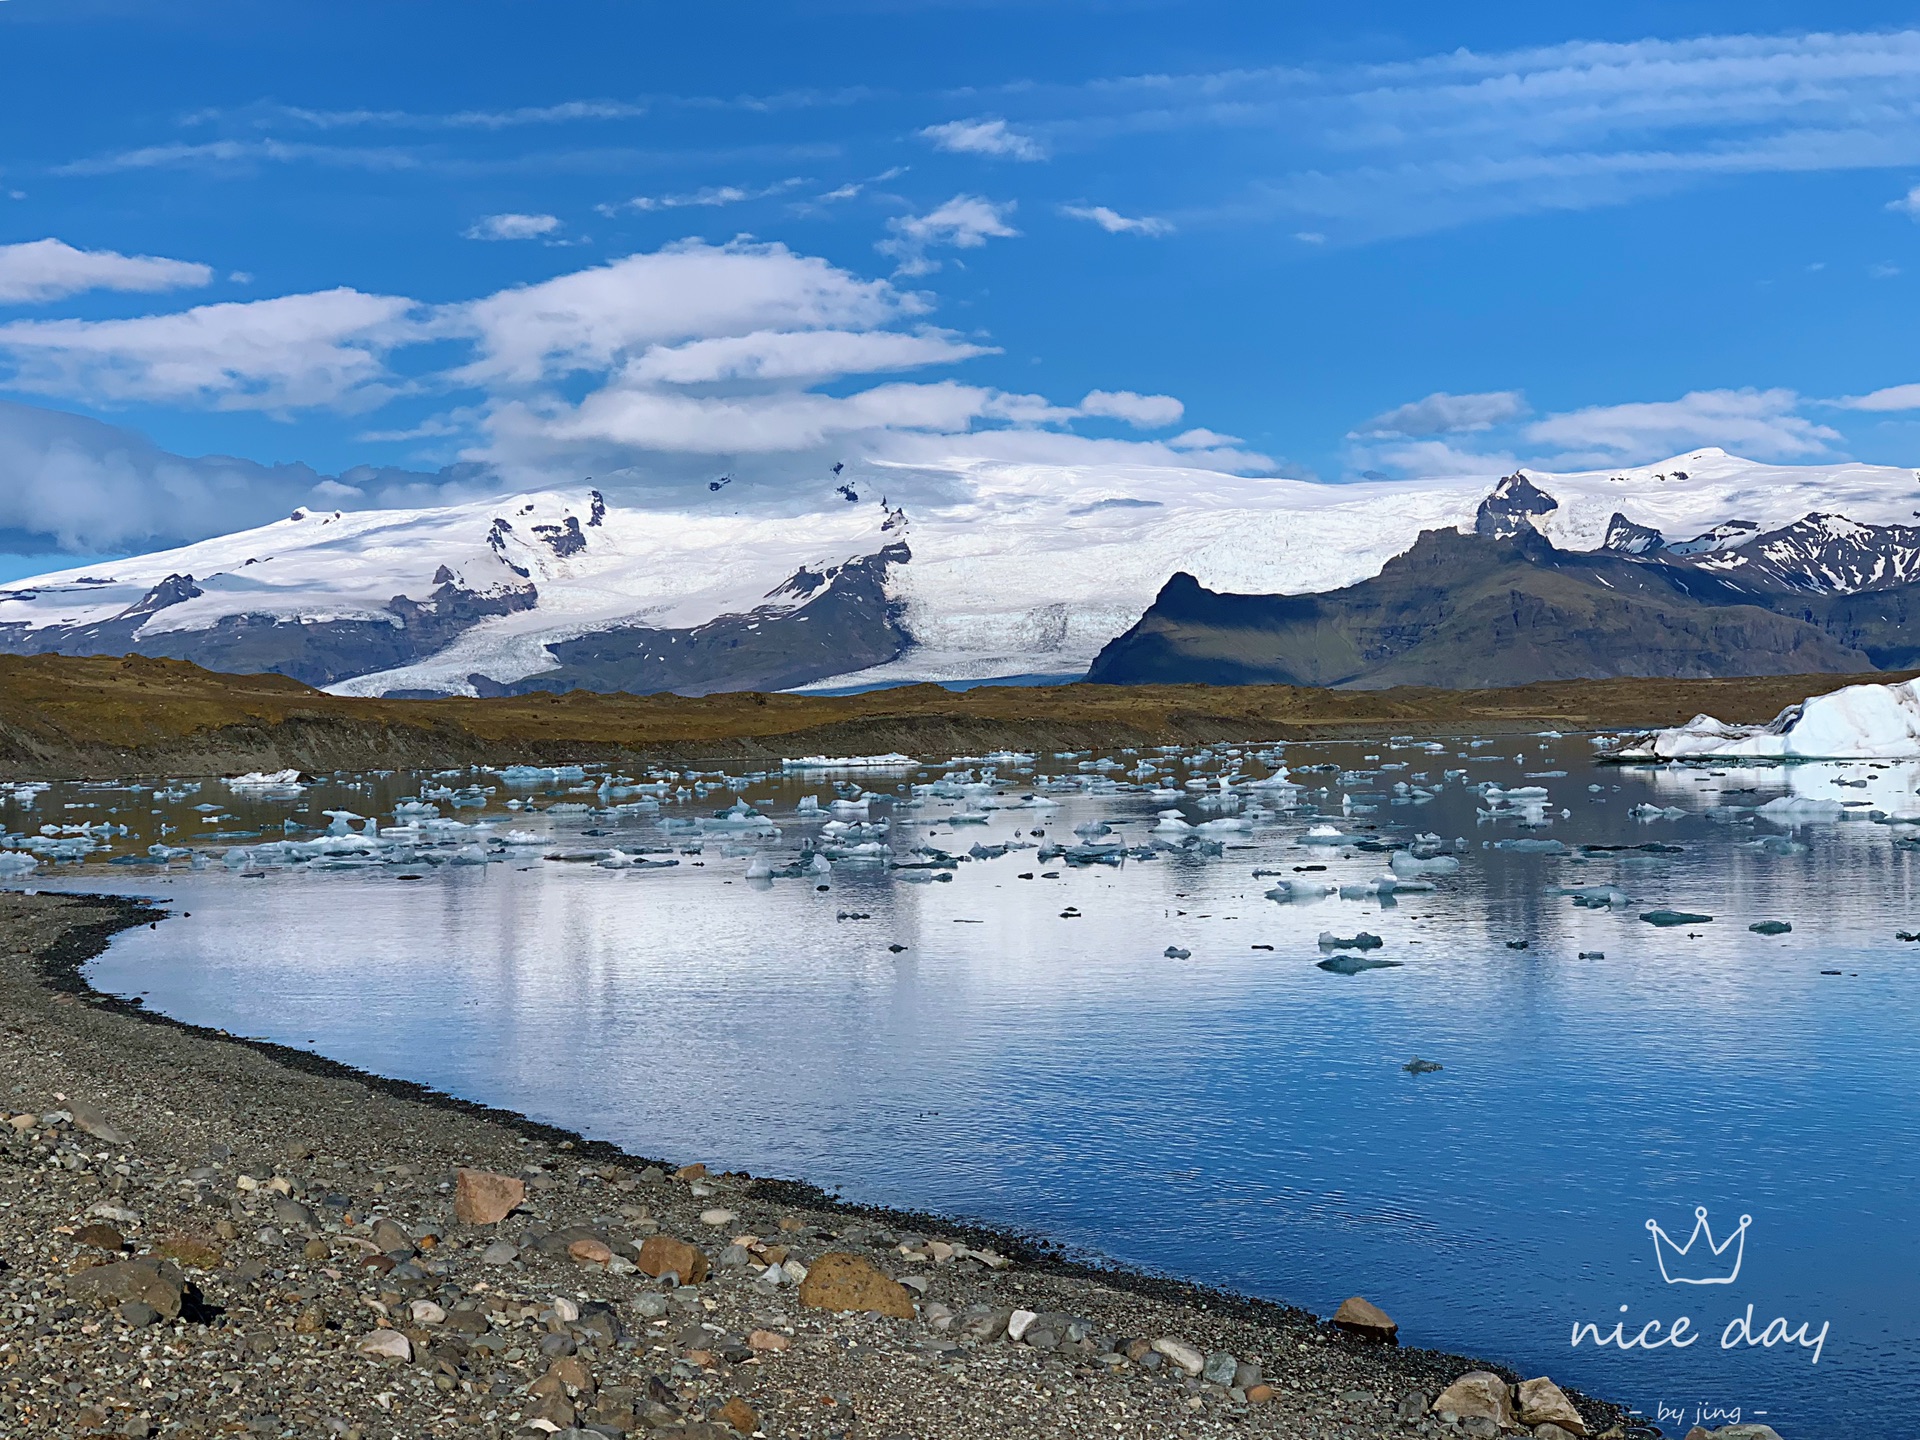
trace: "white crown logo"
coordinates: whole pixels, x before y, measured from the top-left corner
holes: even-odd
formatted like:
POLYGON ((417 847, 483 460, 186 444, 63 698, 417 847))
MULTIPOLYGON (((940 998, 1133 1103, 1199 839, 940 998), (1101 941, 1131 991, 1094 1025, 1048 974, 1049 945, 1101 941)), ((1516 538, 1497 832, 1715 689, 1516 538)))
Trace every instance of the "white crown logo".
POLYGON ((1718 1285, 1732 1284, 1737 1280, 1744 1257, 1744 1241, 1752 1216, 1742 1214, 1738 1227, 1717 1244, 1708 1223, 1706 1206, 1695 1209, 1696 1226, 1685 1244, 1676 1244, 1653 1218, 1646 1220, 1646 1227, 1653 1238, 1657 1260, 1663 1279, 1669 1284, 1718 1285), (1693 1265, 1682 1267, 1698 1241, 1705 1242, 1702 1253, 1692 1256, 1693 1265), (1724 1262, 1730 1248, 1732 1252, 1731 1266, 1727 1269, 1724 1262), (1717 1268, 1725 1269, 1725 1273, 1710 1273, 1717 1268))

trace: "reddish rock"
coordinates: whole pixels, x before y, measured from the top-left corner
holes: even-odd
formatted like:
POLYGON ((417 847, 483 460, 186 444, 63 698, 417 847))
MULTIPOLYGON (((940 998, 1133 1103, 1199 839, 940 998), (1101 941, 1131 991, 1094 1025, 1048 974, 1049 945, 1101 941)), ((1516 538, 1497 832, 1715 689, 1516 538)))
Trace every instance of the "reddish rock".
POLYGON ((583 1238, 572 1241, 568 1246, 568 1255, 577 1262, 604 1265, 610 1263, 613 1257, 613 1253, 609 1246, 597 1239, 591 1238, 583 1238))
POLYGON ((102 1223, 92 1223, 80 1228, 73 1236, 75 1243, 90 1248, 108 1251, 118 1251, 125 1249, 125 1239, 113 1226, 102 1223))
POLYGON ((701 1163, 695 1163, 680 1168, 674 1172, 676 1179, 687 1182, 705 1178, 708 1174, 707 1167, 701 1163))
POLYGON ((912 1300, 905 1288, 861 1257, 841 1252, 824 1254, 811 1265, 799 1288, 799 1299, 803 1305, 834 1311, 873 1311, 896 1318, 913 1318, 912 1300))
POLYGON ((757 1352, 768 1353, 784 1352, 790 1348, 791 1344, 790 1338, 782 1334, 757 1328, 746 1337, 749 1348, 757 1352))
POLYGON ((1261 1405, 1269 1403, 1273 1400, 1275 1393, 1272 1387, 1264 1383, 1260 1383, 1248 1388, 1245 1393, 1248 1403, 1252 1405, 1261 1405))
POLYGON ((460 1223, 471 1225, 493 1225, 502 1220, 524 1201, 526 1193, 525 1183, 519 1178, 490 1172, 461 1168, 456 1172, 455 1215, 460 1223))
POLYGON ((698 1247, 668 1236, 656 1234, 647 1238, 641 1248, 637 1261, 639 1271, 656 1278, 669 1272, 677 1273, 683 1284, 699 1284, 707 1278, 709 1271, 708 1259, 698 1247))
POLYGON ((758 1415, 737 1395, 713 1412, 714 1418, 724 1423, 734 1430, 744 1435, 750 1435, 760 1427, 758 1415))
POLYGON ((1344 1301, 1333 1318, 1333 1325, 1354 1334, 1388 1343, 1397 1343, 1397 1324, 1384 1312, 1362 1297, 1354 1296, 1344 1301))

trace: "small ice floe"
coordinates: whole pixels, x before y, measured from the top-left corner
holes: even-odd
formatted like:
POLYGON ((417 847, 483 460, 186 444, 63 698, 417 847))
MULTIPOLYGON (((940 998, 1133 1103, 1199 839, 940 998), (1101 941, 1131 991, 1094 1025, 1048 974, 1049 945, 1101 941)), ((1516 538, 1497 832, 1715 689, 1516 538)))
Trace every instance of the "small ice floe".
POLYGON ((0 851, 0 877, 25 875, 36 869, 39 863, 38 858, 34 855, 18 851, 0 851))
POLYGON ((1282 879, 1264 894, 1266 898, 1282 903, 1302 902, 1322 899, 1337 892, 1338 888, 1335 884, 1297 879, 1282 879))
POLYGON ((1395 875, 1405 878, 1456 874, 1460 868, 1460 861, 1452 855, 1435 855, 1423 857, 1411 851, 1397 850, 1389 859, 1389 866, 1395 875))
POLYGON ((1628 812, 1629 816, 1637 821, 1650 822, 1665 820, 1678 820, 1686 817, 1689 812, 1681 808, 1669 806, 1665 807, 1645 803, 1633 806, 1628 812))
POLYGON ((1772 856, 1793 856, 1807 853, 1809 848, 1806 844, 1792 839, 1786 836, 1770 835, 1741 843, 1741 848, 1772 856))
POLYGON ((287 769, 274 772, 250 772, 225 778, 230 789, 256 795, 262 798, 291 798, 302 794, 307 788, 298 769, 287 769))
POLYGON ((1420 1075, 1439 1072, 1444 1068, 1440 1063, 1428 1060, 1415 1056, 1405 1065, 1401 1067, 1405 1072, 1415 1075, 1420 1075))

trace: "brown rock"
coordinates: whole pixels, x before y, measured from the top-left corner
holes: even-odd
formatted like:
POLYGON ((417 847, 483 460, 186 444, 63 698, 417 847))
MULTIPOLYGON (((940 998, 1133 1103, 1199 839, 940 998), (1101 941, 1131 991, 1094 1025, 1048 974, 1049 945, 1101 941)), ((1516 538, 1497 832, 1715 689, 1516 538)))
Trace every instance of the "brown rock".
POLYGON ((613 1253, 609 1246, 596 1238, 584 1237, 573 1241, 567 1246, 569 1256, 577 1262, 605 1265, 611 1262, 613 1253))
POLYGON ((699 1284, 707 1278, 709 1271, 708 1259, 698 1247, 665 1235, 655 1235, 647 1238, 642 1246, 636 1263, 641 1272, 656 1278, 671 1271, 678 1274, 683 1284, 699 1284))
POLYGON ((1534 1427, 1533 1434, 1534 1440, 1581 1440, 1571 1432, 1564 1429, 1558 1425, 1550 1423, 1543 1423, 1534 1427))
POLYGON ((784 1352, 791 1347, 790 1337, 763 1329, 756 1329, 749 1334, 747 1341, 749 1348, 757 1352, 768 1353, 784 1352))
POLYGON ((329 1258, 330 1250, 327 1242, 323 1239, 317 1237, 307 1241, 303 1248, 303 1257, 310 1262, 323 1262, 329 1258))
POLYGON ((759 1417, 740 1397, 734 1396, 714 1412, 714 1417, 741 1434, 750 1435, 759 1428, 759 1417))
POLYGON ((184 1282, 179 1268, 157 1257, 143 1256, 92 1267, 70 1278, 67 1285, 68 1298, 90 1302, 103 1309, 114 1308, 126 1302, 142 1302, 167 1319, 178 1319, 184 1301, 184 1282))
POLYGON ((914 1312, 911 1299, 906 1289, 861 1257, 843 1252, 829 1252, 812 1264, 799 1288, 800 1303, 812 1307, 835 1311, 873 1311, 896 1318, 912 1318, 914 1312))
POLYGON ((785 1233, 798 1233, 806 1228, 805 1222, 796 1217, 786 1216, 778 1219, 778 1229, 785 1233))
POLYGON ((413 1354, 412 1343, 406 1335, 397 1330, 377 1329, 360 1337, 355 1346, 358 1353, 369 1358, 397 1360, 403 1362, 411 1361, 413 1354))
POLYGON ((75 1243, 90 1248, 108 1251, 119 1251, 125 1249, 125 1239, 113 1226, 102 1223, 93 1223, 82 1227, 72 1237, 75 1243))
POLYGON ((324 1311, 318 1304, 310 1304, 301 1309, 294 1322, 294 1332, 301 1334, 313 1334, 326 1329, 326 1316, 324 1311))
POLYGON ((471 1225, 492 1225, 502 1220, 524 1201, 526 1192, 525 1184, 520 1178, 495 1173, 461 1168, 456 1171, 455 1216, 460 1223, 471 1225))
POLYGON ((390 1219, 383 1218, 375 1222, 372 1232, 373 1242, 382 1253, 412 1252, 414 1248, 412 1240, 405 1229, 390 1219))
POLYGON ((1490 1372, 1468 1372, 1457 1379, 1434 1400, 1430 1408, 1435 1413, 1450 1413, 1462 1419, 1479 1418, 1490 1420, 1506 1429, 1515 1428, 1516 1419, 1506 1382, 1490 1372))
POLYGON ((701 1163, 696 1163, 679 1168, 673 1173, 676 1179, 687 1182, 705 1178, 708 1173, 707 1167, 701 1163))
POLYGON ((590 1392, 594 1389, 594 1382, 591 1374, 584 1363, 576 1356, 566 1356, 555 1361, 547 1373, 573 1393, 590 1392))
POLYGON ((1397 1343, 1397 1324, 1384 1312, 1362 1297, 1356 1296, 1344 1300, 1333 1318, 1333 1324, 1337 1327, 1362 1337, 1389 1343, 1397 1343))
POLYGON ((1248 1388, 1245 1393, 1248 1403, 1252 1405, 1261 1405, 1269 1403, 1273 1400, 1275 1393, 1272 1387, 1264 1383, 1260 1383, 1248 1388))
POLYGON ((1531 1426, 1546 1424, 1555 1425, 1577 1437, 1585 1437, 1588 1432, 1582 1417, 1562 1390, 1545 1376, 1523 1381, 1517 1388, 1516 1406, 1521 1422, 1531 1426))

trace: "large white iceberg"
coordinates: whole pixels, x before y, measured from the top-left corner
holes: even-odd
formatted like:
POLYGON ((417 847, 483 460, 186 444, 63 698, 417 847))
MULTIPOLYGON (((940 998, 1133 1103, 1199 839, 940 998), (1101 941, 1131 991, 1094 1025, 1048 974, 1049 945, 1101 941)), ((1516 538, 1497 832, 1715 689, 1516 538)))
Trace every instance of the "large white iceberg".
POLYGON ((1728 758, 1817 759, 1920 759, 1920 679, 1898 683, 1854 685, 1789 706, 1767 726, 1731 725, 1701 714, 1682 726, 1656 732, 1644 745, 1623 753, 1629 756, 1646 754, 1661 759, 1728 758))

